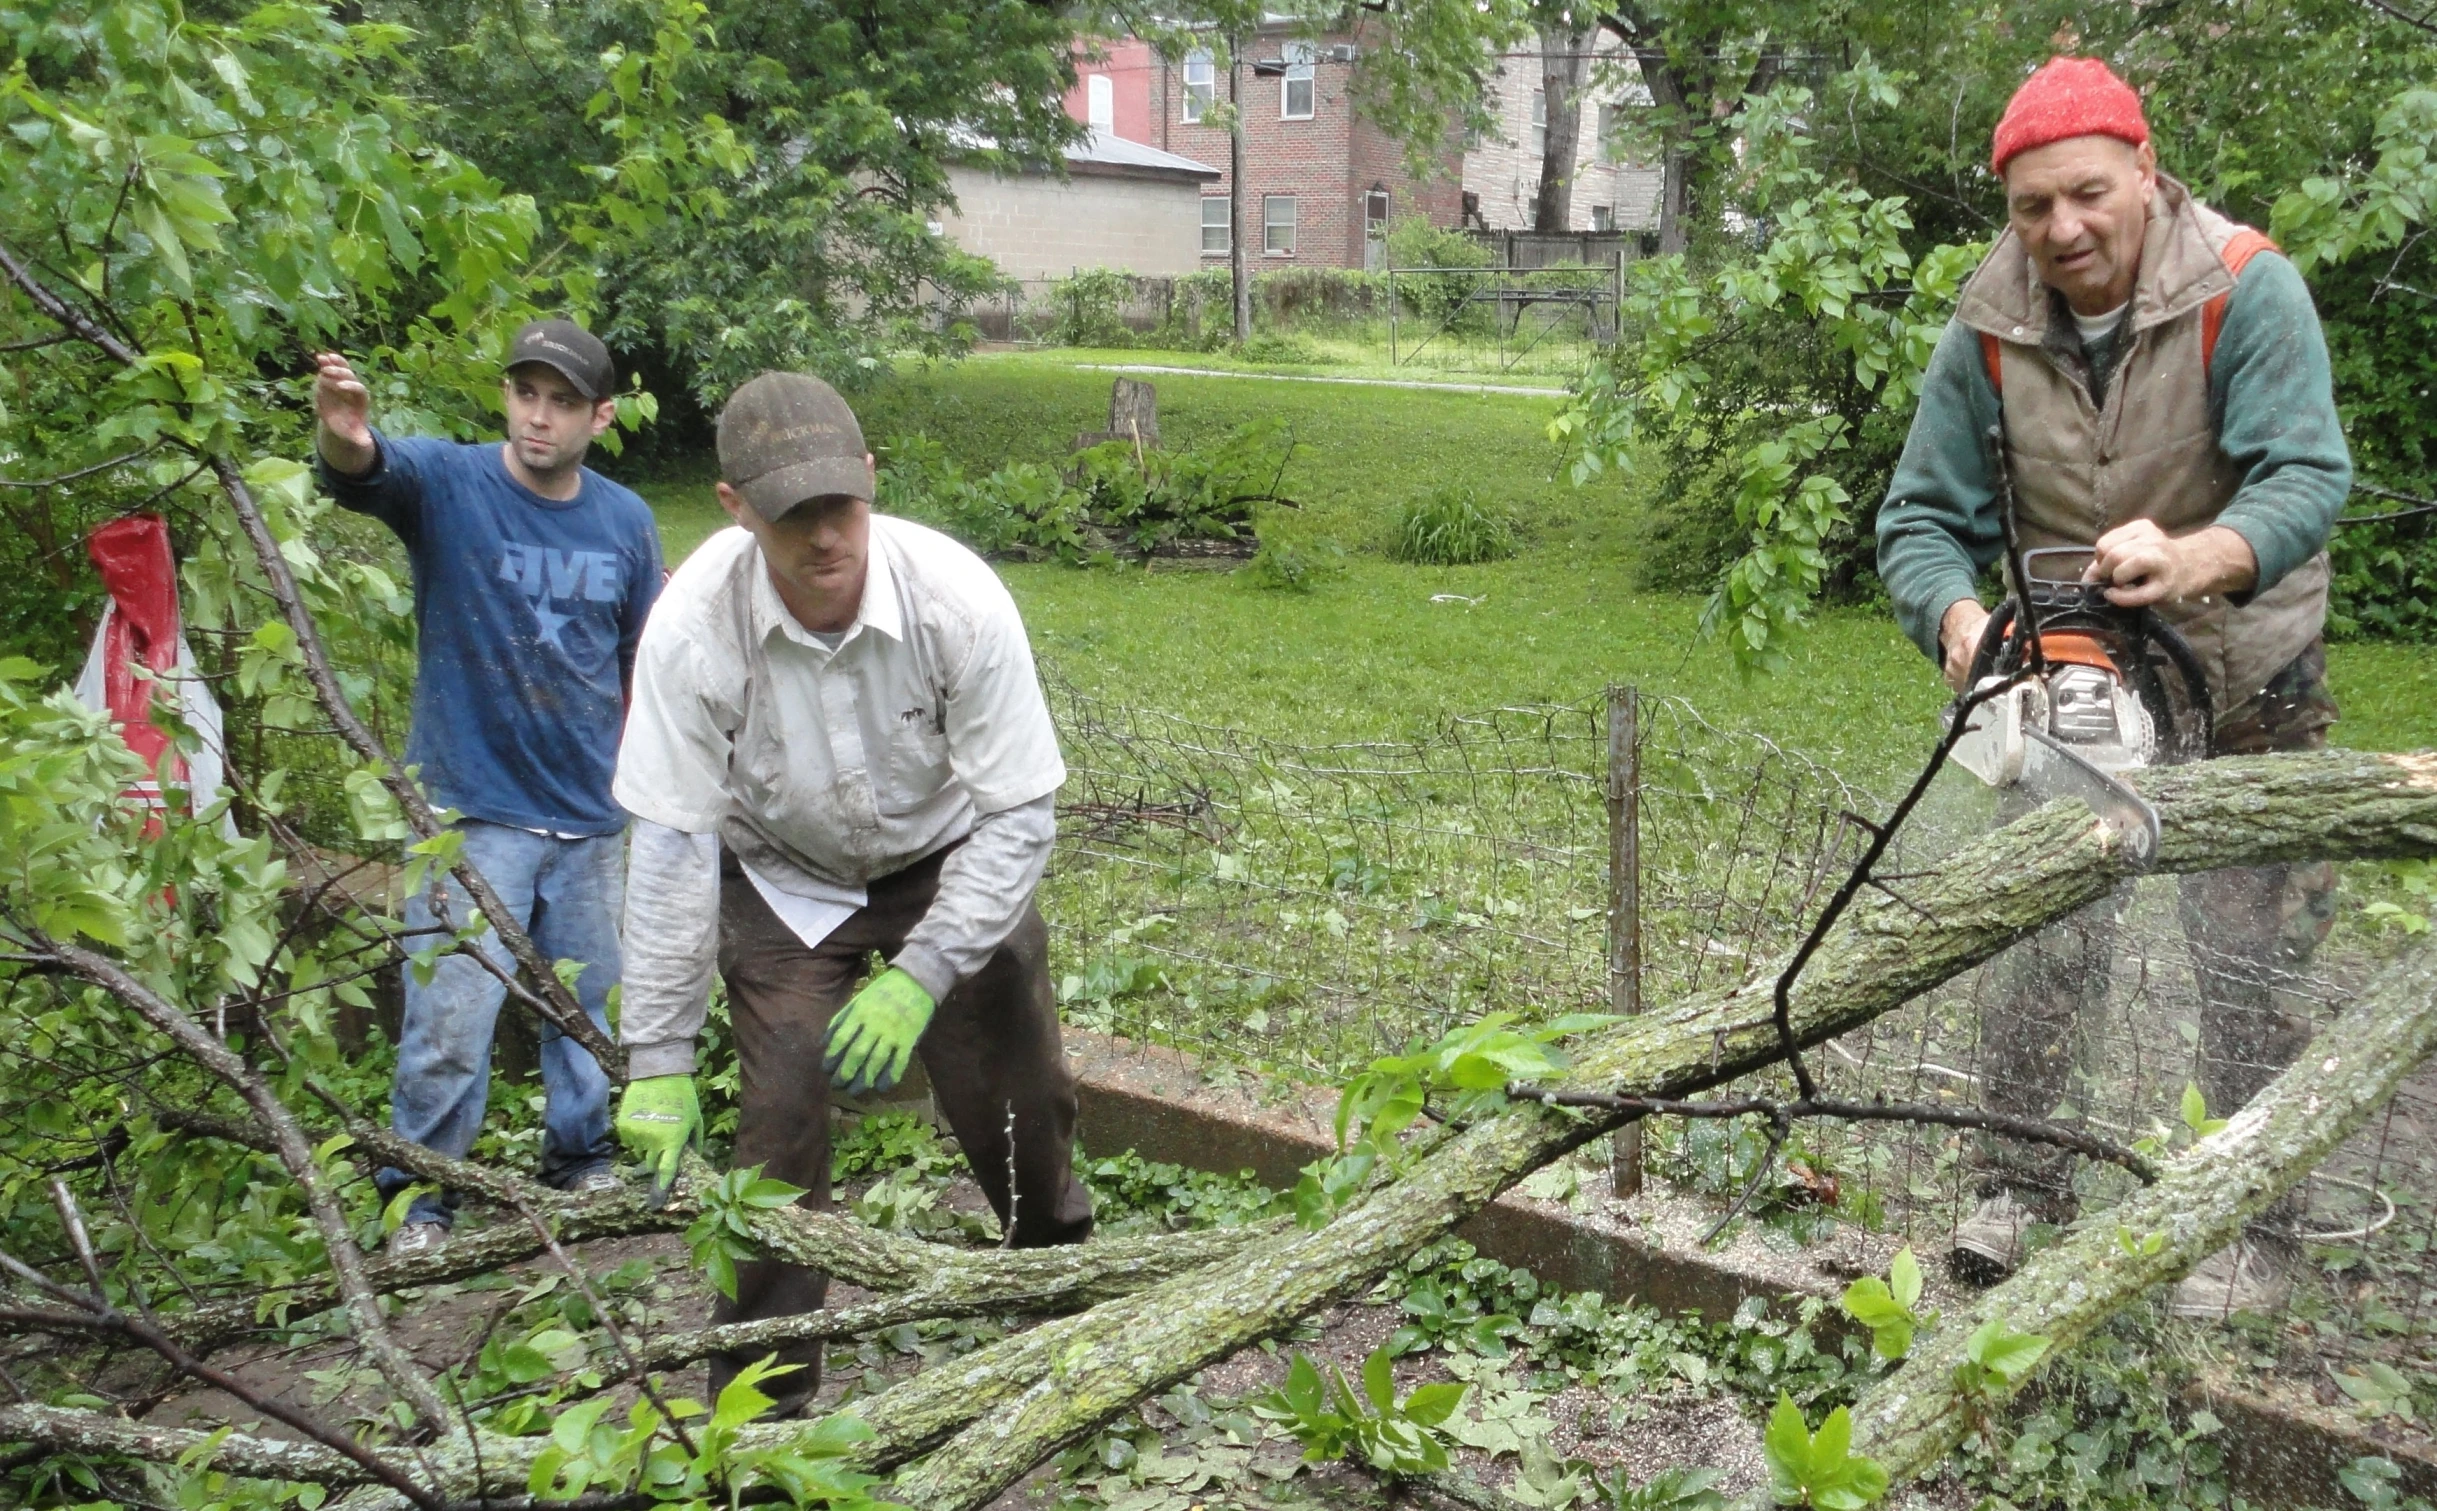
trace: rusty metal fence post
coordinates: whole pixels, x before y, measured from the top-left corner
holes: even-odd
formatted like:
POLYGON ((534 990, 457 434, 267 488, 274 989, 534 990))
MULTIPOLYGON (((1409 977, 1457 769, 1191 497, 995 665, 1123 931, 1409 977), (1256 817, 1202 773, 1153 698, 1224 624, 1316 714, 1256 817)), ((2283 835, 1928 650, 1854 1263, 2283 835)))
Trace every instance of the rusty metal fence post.
MULTIPOLYGON (((1609 831, 1607 958, 1610 1011, 1620 1015, 1636 1015, 1641 1009, 1640 981, 1642 960, 1640 897, 1639 816, 1640 777, 1637 687, 1610 685, 1606 699, 1607 754, 1605 792, 1609 831)), ((1619 1198, 1634 1196, 1642 1190, 1642 1125, 1637 1120, 1612 1136, 1612 1194, 1619 1198)))

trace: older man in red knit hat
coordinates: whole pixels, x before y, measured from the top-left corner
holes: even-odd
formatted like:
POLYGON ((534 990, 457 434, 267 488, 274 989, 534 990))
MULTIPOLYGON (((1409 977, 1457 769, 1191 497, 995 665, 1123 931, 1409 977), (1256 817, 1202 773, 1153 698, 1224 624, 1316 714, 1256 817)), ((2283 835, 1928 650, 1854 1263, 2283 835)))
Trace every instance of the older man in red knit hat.
MULTIPOLYGON (((1960 691, 1988 616, 1977 585, 2003 548, 1996 475, 1984 438, 2001 420, 2022 545, 2091 547, 2090 579, 2117 605, 2148 607, 2181 630, 2203 662, 2214 711, 2213 755, 2320 749, 2337 712, 2325 686, 2326 540, 2351 484, 2319 321, 2299 275, 2264 236, 2211 210, 2158 170, 2140 98, 2099 59, 2056 58, 2015 94, 1996 130, 1991 162, 2005 189, 2009 226, 1965 288, 1928 369, 1917 416, 1878 519, 1878 564, 1902 625, 1960 691)), ((2312 1026, 2291 989, 2329 923, 2333 870, 2316 865, 2265 867, 2183 879, 2179 904, 2200 1003, 2197 1078, 2213 1111, 2226 1114, 2254 1096, 2306 1043, 2312 1026)), ((1982 1030, 1981 1081, 1991 1108, 2041 1118, 2091 1101, 2075 1083, 2083 1028, 2107 994, 2121 893, 2002 957, 1982 1030)), ((1977 1279, 2012 1271, 2034 1226, 2071 1217, 2070 1165, 2043 1153, 1986 1149, 1978 1208, 1953 1238, 1955 1268, 1977 1279)), ((2281 1306, 2295 1222, 2282 1208, 2176 1288, 2177 1313, 2209 1316, 2281 1306)))

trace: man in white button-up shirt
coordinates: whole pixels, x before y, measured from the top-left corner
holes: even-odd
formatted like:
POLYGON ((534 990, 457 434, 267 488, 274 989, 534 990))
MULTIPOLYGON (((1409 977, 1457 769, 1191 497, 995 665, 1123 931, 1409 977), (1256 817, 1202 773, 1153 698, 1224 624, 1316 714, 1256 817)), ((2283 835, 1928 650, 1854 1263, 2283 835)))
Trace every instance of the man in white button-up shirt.
MULTIPOLYGON (((1078 1241, 1091 1231, 1091 1201, 1071 1171, 1076 1095, 1063 1059, 1042 922, 1032 900, 1054 838, 1053 797, 1065 774, 1018 612, 991 568, 945 535, 871 512, 872 464, 849 406, 817 378, 774 372, 740 387, 719 419, 720 500, 738 526, 706 541, 672 576, 643 635, 614 795, 638 820, 629 860, 621 1030, 632 1074, 618 1129, 667 1178, 701 1121, 691 1075, 714 962, 727 984, 742 1081, 735 1162, 807 1189, 807 1206, 829 1200, 828 1088, 886 1089, 917 1051, 971 1168, 1018 1247, 1078 1241), (889 964, 857 989, 875 951, 889 964)), ((755 1320, 819 1308, 827 1276, 766 1261, 739 1266, 737 1293, 715 1320, 755 1320)), ((818 1387, 820 1345, 783 1349, 790 1408, 818 1387)), ((713 1359, 713 1393, 747 1360, 713 1359)))

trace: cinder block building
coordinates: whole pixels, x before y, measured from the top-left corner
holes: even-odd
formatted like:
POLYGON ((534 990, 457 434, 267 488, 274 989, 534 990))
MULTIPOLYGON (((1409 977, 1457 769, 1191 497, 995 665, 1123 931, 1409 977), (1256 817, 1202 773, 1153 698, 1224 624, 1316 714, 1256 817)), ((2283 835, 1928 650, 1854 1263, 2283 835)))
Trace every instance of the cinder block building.
POLYGON ((963 164, 949 168, 956 208, 942 216, 938 228, 965 250, 994 260, 1003 274, 1018 279, 1065 277, 1078 270, 1111 269, 1150 277, 1189 274, 1201 265, 1201 205, 1207 187, 1221 176, 1217 168, 1094 128, 1085 142, 1067 150, 1063 180, 1042 169, 1003 175, 963 164))

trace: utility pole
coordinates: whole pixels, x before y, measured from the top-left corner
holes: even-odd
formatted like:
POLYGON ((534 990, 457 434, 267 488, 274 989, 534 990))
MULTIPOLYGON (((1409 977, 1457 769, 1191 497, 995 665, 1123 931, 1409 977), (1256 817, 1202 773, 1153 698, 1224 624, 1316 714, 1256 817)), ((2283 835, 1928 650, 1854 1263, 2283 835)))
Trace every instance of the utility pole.
POLYGON ((1251 339, 1251 315, 1250 292, 1245 254, 1245 141, 1240 95, 1242 38, 1238 35, 1228 37, 1229 63, 1229 157, 1230 266, 1234 340, 1239 348, 1251 339))

